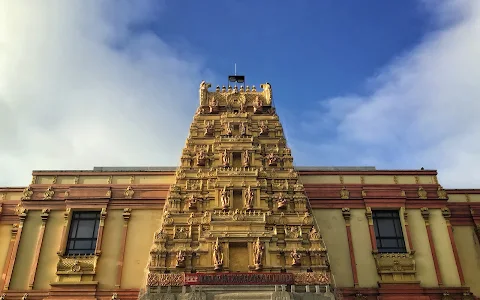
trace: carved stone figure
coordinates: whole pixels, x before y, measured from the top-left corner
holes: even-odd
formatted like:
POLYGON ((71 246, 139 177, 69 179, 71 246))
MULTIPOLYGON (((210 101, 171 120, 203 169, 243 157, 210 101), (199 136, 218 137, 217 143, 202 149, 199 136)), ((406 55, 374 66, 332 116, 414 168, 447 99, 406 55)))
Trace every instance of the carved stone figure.
POLYGON ((291 254, 292 262, 292 266, 300 266, 301 264, 301 253, 298 253, 296 249, 294 249, 294 250, 291 254))
POLYGON ((201 151, 197 152, 197 166, 205 166, 206 157, 204 148, 199 150, 201 151))
POLYGON ((250 164, 250 158, 249 151, 247 150, 245 150, 243 157, 243 165, 244 167, 248 167, 250 164))
POLYGON ((222 268, 223 264, 223 255, 221 245, 219 242, 219 240, 217 237, 216 241, 213 246, 213 258, 214 268, 215 270, 219 270, 222 268))
POLYGON ((257 238, 257 240, 253 243, 254 257, 254 262, 255 270, 261 270, 262 268, 262 262, 263 258, 264 246, 262 242, 261 242, 259 238, 257 238))
POLYGON ((244 125, 246 124, 242 122, 240 125, 240 134, 241 136, 245 136, 247 133, 247 125, 244 125))
POLYGON ((185 266, 185 255, 183 251, 181 250, 179 251, 178 252, 176 258, 176 267, 179 268, 184 268, 185 266))
POLYGON ((230 163, 230 159, 229 154, 226 149, 225 149, 223 153, 222 154, 222 164, 224 167, 228 167, 230 163))
POLYGON ((278 195, 277 204, 277 208, 280 209, 286 209, 288 204, 288 199, 285 198, 282 192, 278 195))
POLYGON ((218 102, 214 96, 212 96, 209 102, 209 111, 210 113, 214 113, 218 112, 218 102))
POLYGON ((261 135, 268 135, 269 129, 268 130, 268 125, 264 122, 266 121, 262 121, 260 124, 259 129, 260 130, 259 133, 261 135))
POLYGON ((221 199, 222 207, 225 211, 226 210, 229 208, 229 191, 226 190, 226 187, 224 187, 221 193, 221 199))
POLYGON ((200 105, 206 105, 208 90, 208 88, 212 85, 203 80, 200 84, 199 92, 200 100, 200 105))
POLYGON ((320 239, 320 235, 315 227, 312 227, 312 228, 309 233, 309 239, 312 240, 316 240, 320 239))
POLYGON ((249 185, 245 193, 245 207, 248 211, 249 210, 253 209, 254 201, 254 196, 255 196, 253 191, 252 191, 250 186, 249 185))
POLYGON ((195 196, 193 195, 189 195, 191 196, 187 199, 186 204, 187 209, 192 210, 196 210, 197 208, 197 200, 195 196))
POLYGON ((277 155, 273 153, 269 153, 267 156, 268 164, 270 166, 276 166, 277 164, 278 159, 277 155))
POLYGON ((213 122, 207 121, 205 123, 205 128, 204 135, 207 136, 212 136, 214 133, 214 126, 213 122))
POLYGON ((226 123, 225 126, 225 131, 227 136, 232 136, 233 132, 232 127, 230 123, 226 123))
POLYGON ((253 109, 254 113, 261 113, 263 109, 263 102, 259 96, 257 95, 254 102, 253 103, 253 109))
POLYGON ((272 92, 271 85, 268 83, 266 83, 261 85, 262 89, 263 87, 263 92, 265 96, 267 103, 271 103, 272 97, 272 92))

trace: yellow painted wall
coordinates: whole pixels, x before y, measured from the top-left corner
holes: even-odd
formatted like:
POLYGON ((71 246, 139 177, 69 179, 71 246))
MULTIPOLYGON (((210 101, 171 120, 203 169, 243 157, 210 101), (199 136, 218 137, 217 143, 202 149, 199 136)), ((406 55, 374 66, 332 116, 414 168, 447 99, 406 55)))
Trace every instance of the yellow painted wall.
MULTIPOLYGON (((7 258, 8 250, 11 239, 11 231, 12 225, 8 224, 0 224, 0 272, 3 272, 4 268, 7 258)), ((2 286, 0 289, 4 288, 2 286)))
POLYGON ((318 175, 312 175, 308 176, 302 175, 304 176, 300 176, 300 179, 303 184, 314 184, 329 183, 340 184, 340 179, 338 175, 337 176, 333 175, 322 175, 324 176, 318 175))
POLYGON ((97 272, 95 280, 99 281, 99 288, 104 289, 109 289, 115 287, 117 272, 117 263, 120 252, 123 227, 123 215, 122 217, 123 210, 109 210, 105 223, 102 245, 102 252, 97 265, 97 272))
POLYGON ((332 272, 335 278, 335 282, 338 287, 353 287, 353 275, 351 266, 348 242, 344 219, 340 209, 320 209, 312 211, 317 222, 326 245, 329 256, 332 272))
POLYGON ((364 209, 351 209, 351 224, 352 238, 355 257, 357 265, 357 272, 360 287, 377 287, 377 283, 380 279, 377 272, 375 262, 373 257, 367 218, 366 218, 364 209))
POLYGON ((125 254, 122 280, 121 284, 121 288, 141 288, 145 281, 145 272, 148 262, 150 249, 153 244, 153 236, 155 231, 159 229, 161 221, 162 209, 156 210, 132 210, 131 217, 129 223, 127 235, 127 240, 125 254))
POLYGON ((448 230, 446 225, 446 221, 443 216, 440 209, 430 209, 430 224, 432 231, 432 237, 434 242, 436 253, 439 263, 440 272, 442 277, 443 284, 446 286, 461 286, 460 280, 457 272, 455 259, 451 245, 450 239, 448 234, 448 230))
POLYGON ((50 283, 55 281, 56 277, 56 269, 58 261, 58 257, 57 252, 59 249, 64 222, 64 211, 60 211, 51 211, 46 224, 42 248, 40 253, 34 285, 34 289, 44 290, 50 288, 50 283))
MULTIPOLYGON (((108 182, 108 176, 80 176, 79 179, 79 184, 107 184, 108 182)), ((127 185, 129 182, 130 181, 127 181, 127 185)))
POLYGON ((437 287, 438 285, 436 278, 435 270, 428 239, 428 237, 424 221, 419 209, 407 209, 408 217, 408 221, 410 229, 413 246, 415 251, 414 258, 416 263, 417 275, 417 280, 421 281, 421 286, 428 287, 437 287))
POLYGON ((371 176, 365 176, 365 183, 368 184, 392 184, 393 182, 393 176, 383 175, 375 175, 371 176))
POLYGON ((39 231, 41 224, 40 211, 30 211, 24 225, 14 267, 11 281, 9 289, 13 290, 18 289, 27 289, 31 266, 37 241, 39 231))
POLYGON ((479 282, 480 274, 480 244, 477 238, 473 227, 469 226, 454 226, 453 230, 455 242, 457 247, 459 257, 465 280, 466 285, 470 287, 472 292, 476 295, 480 295, 480 286, 479 282))

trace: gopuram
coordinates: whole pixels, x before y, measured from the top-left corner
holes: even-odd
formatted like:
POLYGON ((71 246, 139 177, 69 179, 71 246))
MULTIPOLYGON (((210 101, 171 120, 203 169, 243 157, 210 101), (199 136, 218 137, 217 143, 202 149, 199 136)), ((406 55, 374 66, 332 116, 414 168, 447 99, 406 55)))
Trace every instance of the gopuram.
POLYGON ((274 300, 303 299, 335 299, 333 282, 328 261, 327 250, 313 215, 303 186, 293 165, 293 158, 287 144, 281 124, 273 103, 271 86, 267 83, 261 85, 261 90, 249 86, 219 87, 209 90, 212 85, 203 81, 200 86, 199 95, 200 104, 193 119, 181 158, 181 163, 176 172, 175 183, 170 186, 160 227, 155 233, 146 275, 146 288, 140 292, 139 300, 166 299, 270 299, 274 300))

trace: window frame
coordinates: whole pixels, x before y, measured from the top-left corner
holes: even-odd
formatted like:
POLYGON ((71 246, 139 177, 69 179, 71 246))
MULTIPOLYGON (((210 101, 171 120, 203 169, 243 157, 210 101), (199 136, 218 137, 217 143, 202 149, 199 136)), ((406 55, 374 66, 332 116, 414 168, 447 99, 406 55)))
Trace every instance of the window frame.
POLYGON ((403 230, 403 224, 401 218, 402 215, 400 210, 384 209, 373 209, 372 212, 372 219, 373 223, 374 235, 376 246, 378 253, 408 253, 408 249, 403 230), (391 235, 383 235, 380 228, 379 220, 388 220, 392 221, 390 229, 395 234, 391 235), (382 241, 396 241, 396 246, 387 247, 383 245, 382 241), (382 217, 381 214, 386 214, 382 217))
POLYGON ((100 235, 100 229, 102 216, 102 212, 99 210, 72 210, 71 212, 68 229, 66 232, 66 235, 64 249, 64 255, 67 256, 90 255, 95 255, 97 252, 98 242, 100 235), (81 221, 91 221, 94 220, 93 230, 90 230, 91 234, 91 237, 78 237, 78 231, 79 225, 81 221), (75 249, 75 243, 78 241, 90 241, 91 245, 90 248, 80 249, 75 249), (95 216, 87 217, 82 217, 82 214, 92 214, 95 216), (73 229, 77 231, 74 236, 72 236, 73 229), (74 247, 70 247, 71 242, 73 242, 74 247))

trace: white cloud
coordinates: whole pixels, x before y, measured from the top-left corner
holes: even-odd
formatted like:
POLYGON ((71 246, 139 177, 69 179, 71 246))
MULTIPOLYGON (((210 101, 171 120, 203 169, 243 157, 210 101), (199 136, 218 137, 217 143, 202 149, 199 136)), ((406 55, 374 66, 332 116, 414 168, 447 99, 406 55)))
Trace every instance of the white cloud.
POLYGON ((181 57, 157 36, 150 32, 131 34, 130 28, 137 23, 163 17, 157 1, 45 0, 41 1, 15 0, 2 2, 0 13, 0 186, 10 185, 19 186, 28 184, 32 169, 90 169, 94 166, 140 166, 177 165, 193 114, 197 106, 198 85, 203 75, 202 66, 193 58, 181 57))
POLYGON ((323 164, 350 165, 366 164, 384 168, 418 168, 438 169, 440 182, 451 188, 480 187, 480 179, 480 0, 461 0, 449 1, 427 0, 427 8, 434 9, 440 29, 428 35, 417 47, 397 58, 374 78, 367 81, 370 91, 365 95, 339 97, 321 101, 320 106, 316 113, 308 114, 308 119, 299 129, 320 128, 325 124, 333 126, 317 135, 318 141, 294 141, 295 147, 312 150, 323 164), (331 140, 322 138, 322 134, 335 136, 331 140))

